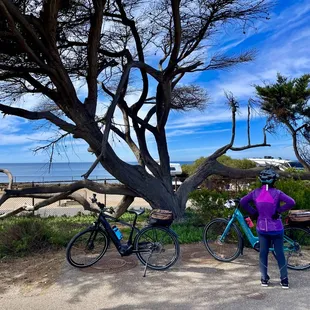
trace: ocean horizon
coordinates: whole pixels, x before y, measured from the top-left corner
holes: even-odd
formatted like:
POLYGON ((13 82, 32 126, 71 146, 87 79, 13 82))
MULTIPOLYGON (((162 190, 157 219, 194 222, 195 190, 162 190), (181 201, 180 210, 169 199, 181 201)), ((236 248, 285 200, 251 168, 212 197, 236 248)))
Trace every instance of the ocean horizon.
MULTIPOLYGON (((9 170, 13 176, 14 183, 33 182, 41 182, 45 183, 58 181, 67 182, 82 180, 82 175, 88 171, 92 164, 92 162, 56 162, 51 164, 50 170, 48 163, 0 163, 0 168, 9 170)), ((96 180, 109 179, 115 179, 112 175, 105 170, 102 166, 98 165, 94 170, 88 179, 96 180)), ((4 173, 0 173, 0 183, 8 183, 8 178, 4 173)), ((193 163, 193 161, 171 161, 172 163, 189 164, 193 163)), ((129 162, 129 164, 137 164, 134 162, 129 162)))

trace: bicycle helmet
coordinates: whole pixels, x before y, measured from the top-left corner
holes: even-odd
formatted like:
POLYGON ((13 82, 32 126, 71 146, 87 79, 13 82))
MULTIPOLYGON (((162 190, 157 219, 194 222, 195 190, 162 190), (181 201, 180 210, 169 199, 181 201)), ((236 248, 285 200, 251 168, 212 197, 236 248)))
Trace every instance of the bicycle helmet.
POLYGON ((262 170, 259 175, 259 179, 262 184, 268 184, 270 185, 274 183, 279 177, 279 176, 273 169, 269 168, 262 170))

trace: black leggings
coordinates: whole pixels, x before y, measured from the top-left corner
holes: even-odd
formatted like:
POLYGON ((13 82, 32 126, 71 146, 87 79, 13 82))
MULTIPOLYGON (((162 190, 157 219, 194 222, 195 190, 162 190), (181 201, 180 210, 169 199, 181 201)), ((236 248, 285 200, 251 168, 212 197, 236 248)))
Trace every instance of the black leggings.
POLYGON ((273 246, 278 264, 280 272, 280 278, 283 279, 288 277, 287 268, 287 263, 284 255, 283 244, 283 233, 279 233, 281 234, 259 234, 260 250, 259 256, 260 260, 260 268, 262 279, 267 279, 268 260, 269 246, 273 246))

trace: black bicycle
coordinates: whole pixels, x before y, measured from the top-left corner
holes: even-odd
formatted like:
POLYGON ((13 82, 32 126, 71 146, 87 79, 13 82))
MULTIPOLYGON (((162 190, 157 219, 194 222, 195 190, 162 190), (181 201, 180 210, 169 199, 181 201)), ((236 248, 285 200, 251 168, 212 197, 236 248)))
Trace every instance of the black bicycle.
POLYGON ((180 252, 179 242, 176 235, 169 227, 161 226, 147 226, 140 230, 136 226, 137 217, 145 212, 145 209, 137 210, 129 210, 128 212, 134 215, 134 219, 132 224, 126 222, 115 218, 104 212, 114 213, 113 208, 107 208, 104 204, 97 201, 96 194, 93 194, 92 202, 97 204, 100 209, 99 217, 91 226, 74 236, 69 243, 66 250, 66 257, 69 263, 74 267, 83 268, 91 266, 100 260, 106 252, 110 244, 111 240, 121 256, 128 256, 134 253, 145 267, 144 277, 147 267, 156 270, 164 270, 172 266, 178 259, 180 252), (120 231, 116 227, 112 227, 107 219, 117 222, 132 228, 127 243, 122 243, 120 231))

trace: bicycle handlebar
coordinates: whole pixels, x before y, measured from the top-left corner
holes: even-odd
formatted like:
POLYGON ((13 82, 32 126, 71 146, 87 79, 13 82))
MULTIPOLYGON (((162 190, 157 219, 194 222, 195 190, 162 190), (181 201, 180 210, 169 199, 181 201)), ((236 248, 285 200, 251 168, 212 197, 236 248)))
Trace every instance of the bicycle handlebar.
POLYGON ((93 193, 93 198, 90 198, 92 203, 96 203, 98 207, 99 207, 102 212, 107 212, 111 214, 115 213, 114 209, 112 207, 108 208, 104 205, 106 204, 97 201, 96 195, 97 194, 93 193))
POLYGON ((229 208, 234 207, 238 207, 240 203, 240 200, 242 199, 238 198, 234 198, 236 199, 231 199, 227 200, 224 204, 225 207, 229 208))

